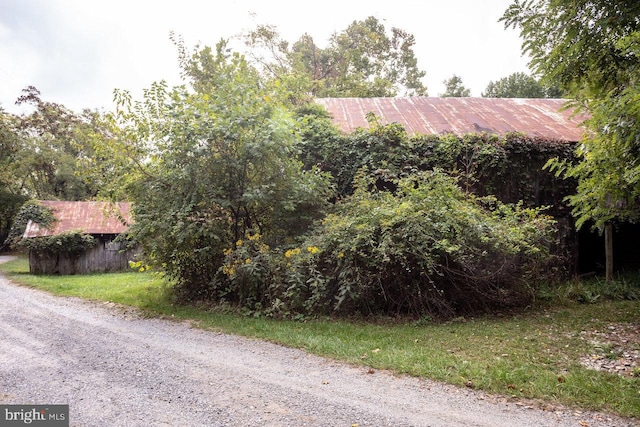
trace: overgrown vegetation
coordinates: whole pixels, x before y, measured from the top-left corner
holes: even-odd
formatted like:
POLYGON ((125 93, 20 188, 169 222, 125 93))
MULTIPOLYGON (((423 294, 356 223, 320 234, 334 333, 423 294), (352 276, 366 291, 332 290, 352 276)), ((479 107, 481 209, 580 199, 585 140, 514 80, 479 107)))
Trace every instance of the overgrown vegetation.
POLYGON ((135 219, 129 233, 142 245, 149 264, 163 270, 176 285, 176 291, 183 301, 214 300, 224 259, 224 250, 236 248, 236 243, 250 234, 259 234, 271 245, 286 244, 306 230, 313 220, 320 218, 331 193, 326 175, 316 169, 305 171, 295 157, 296 143, 292 118, 278 100, 282 97, 275 89, 263 86, 256 71, 238 54, 227 54, 225 43, 220 43, 214 52, 210 48, 196 49, 191 56, 181 47, 181 65, 191 84, 191 91, 183 86, 170 90, 160 82, 146 92, 144 102, 132 103, 128 93, 117 94, 118 108, 114 118, 120 131, 119 146, 109 145, 114 157, 123 159, 122 180, 114 184, 121 193, 132 199, 135 219), (149 159, 149 143, 153 146, 149 159))
MULTIPOLYGON (((178 41, 182 70, 192 86, 169 89, 163 82, 152 85, 142 101, 133 102, 125 91, 117 93, 118 109, 111 118, 111 137, 96 144, 95 152, 111 160, 113 180, 103 188, 106 196, 133 200, 135 219, 129 236, 142 244, 148 264, 166 273, 180 301, 233 305, 252 314, 291 317, 327 314, 410 314, 415 316, 450 317, 463 313, 527 306, 537 282, 561 277, 565 248, 560 247, 552 220, 538 212, 547 203, 557 210, 571 182, 561 182, 540 167, 552 156, 572 153, 567 144, 511 134, 504 138, 482 134, 409 137, 399 124, 382 125, 374 115, 369 117, 370 127, 346 136, 338 132, 322 109, 311 104, 297 110, 295 118, 286 111, 288 92, 262 85, 258 74, 239 54, 228 55, 222 42, 214 53, 210 48, 195 49, 191 55, 178 41)), ((90 246, 91 241, 78 234, 26 241, 26 249, 56 247, 67 241, 74 252, 90 246)))
MULTIPOLYGON (((572 105, 591 116, 586 122, 585 136, 576 149, 577 162, 571 162, 561 158, 548 163, 560 175, 577 180, 578 184, 575 192, 569 199, 578 228, 587 223, 605 233, 607 242, 611 242, 613 225, 617 223, 638 223, 640 219, 640 109, 638 105, 640 96, 640 3, 623 0, 600 1, 580 0, 568 2, 551 0, 514 0, 501 19, 506 26, 518 29, 523 42, 521 50, 531 58, 530 67, 535 74, 541 76, 544 83, 557 84, 562 91, 573 99, 572 105)), ((613 274, 613 249, 610 243, 607 247, 606 277, 611 281, 613 274)))
MULTIPOLYGON (((529 305, 539 282, 548 282, 567 274, 573 224, 564 200, 590 182, 573 161, 585 153, 564 142, 538 139, 515 133, 500 137, 484 134, 425 136, 408 136, 400 124, 385 125, 370 115, 368 129, 340 135, 325 112, 309 102, 312 95, 361 96, 426 93, 412 49, 413 36, 395 28, 389 36, 377 18, 369 18, 336 35, 326 49, 319 49, 307 35, 289 47, 272 27, 260 27, 246 36, 253 63, 221 42, 214 48, 197 46, 191 51, 174 35, 185 85, 170 88, 163 82, 154 83, 137 102, 125 91, 117 91, 114 113, 74 115, 62 107, 42 101, 36 88, 28 88, 18 101, 32 104, 36 112, 17 121, 2 115, 3 144, 10 155, 0 159, 6 165, 20 139, 32 150, 19 171, 25 178, 9 177, 14 189, 28 181, 30 192, 39 196, 71 199, 97 196, 133 202, 134 223, 128 236, 141 244, 146 256, 144 262, 166 274, 181 302, 231 305, 248 313, 281 316, 411 314, 415 316, 443 317, 529 305), (564 181, 541 167, 554 158, 572 170, 564 181), (50 162, 40 156, 48 149, 60 159, 50 162)), ((637 111, 625 106, 634 102, 636 21, 624 19, 621 40, 604 48, 628 55, 620 81, 628 85, 612 98, 620 103, 592 104, 596 126, 611 130, 611 145, 603 159, 625 158, 635 171, 633 140, 637 111), (619 112, 625 122, 609 128, 610 112, 619 112)), ((597 169, 606 174, 616 172, 618 183, 627 180, 630 197, 612 208, 605 197, 583 205, 591 213, 610 211, 621 220, 636 220, 636 178, 613 164, 597 169)), ((546 10, 538 2, 514 3, 502 20, 523 30, 524 37, 540 35, 530 23, 546 10), (528 19, 522 11, 536 12, 528 19)), ((24 242, 31 250, 63 246, 74 252, 93 243, 87 236, 72 234, 24 242)), ((545 72, 544 52, 534 44, 530 48, 545 72)), ((581 82, 559 71, 561 87, 581 82)), ((557 30, 555 17, 542 21, 557 30)))
POLYGON ((299 110, 299 123, 303 139, 300 156, 306 168, 316 166, 325 171, 330 172, 339 198, 346 197, 353 193, 353 185, 356 174, 364 166, 377 181, 377 187, 393 190, 393 180, 409 176, 417 172, 439 169, 459 178, 458 184, 466 191, 480 196, 493 195, 505 203, 517 203, 522 201, 526 207, 536 207, 549 206, 554 215, 568 215, 568 210, 564 198, 575 193, 575 180, 559 178, 543 168, 551 157, 573 161, 575 146, 570 142, 531 137, 518 133, 510 133, 503 137, 481 133, 460 136, 450 135, 419 135, 409 136, 399 123, 383 125, 375 115, 368 115, 369 129, 359 129, 348 135, 340 134, 319 106, 299 110))
MULTIPOLYGON (((567 296, 559 306, 537 295, 536 301, 545 303, 520 314, 494 317, 460 317, 443 323, 435 322, 427 316, 414 320, 380 317, 375 323, 321 318, 298 321, 249 317, 204 307, 174 305, 166 284, 154 273, 118 273, 83 276, 36 276, 28 274, 28 263, 24 258, 0 265, 0 269, 14 281, 47 290, 55 293, 131 305, 145 310, 146 315, 159 315, 178 320, 191 320, 193 325, 206 329, 264 339, 373 370, 386 369, 396 373, 429 378, 493 393, 526 405, 538 405, 550 411, 562 404, 581 410, 598 410, 640 419, 640 377, 596 371, 582 365, 582 360, 610 348, 606 343, 593 345, 585 333, 608 331, 612 325, 637 325, 640 321, 640 300, 620 300, 616 284, 597 281, 583 283, 602 296, 588 305, 572 290, 577 283, 559 284, 549 289, 567 296)), ((626 288, 640 292, 640 277, 630 276, 623 279, 626 288)), ((616 355, 609 351, 606 356, 612 359, 616 355)))
POLYGON ((77 255, 94 246, 98 243, 97 239, 91 235, 78 231, 67 231, 54 236, 45 236, 26 239, 22 239, 15 247, 21 250, 30 251, 41 254, 46 253, 50 253, 54 254, 59 253, 71 256, 77 255))
POLYGON ((40 254, 62 254, 73 257, 96 245, 98 242, 96 238, 79 230, 71 230, 57 235, 47 236, 41 236, 24 239, 23 236, 29 221, 34 223, 43 228, 49 228, 55 223, 56 219, 52 211, 38 202, 33 200, 23 204, 16 216, 14 220, 6 242, 12 249, 40 254))
POLYGON ((22 237, 30 220, 35 223, 45 228, 51 226, 55 220, 55 218, 51 210, 34 200, 24 203, 18 212, 14 219, 7 239, 5 243, 12 248, 17 248, 22 241, 22 237))
POLYGON ((552 255, 556 237, 554 221, 535 210, 500 203, 492 198, 479 199, 462 191, 454 179, 439 171, 411 175, 395 182, 396 192, 375 190, 374 182, 362 176, 354 195, 337 204, 333 212, 321 222, 300 245, 284 252, 272 251, 252 236, 233 251, 229 249, 223 270, 229 281, 220 288, 220 297, 261 314, 280 315, 324 313, 329 314, 411 314, 415 316, 453 317, 458 314, 523 306, 532 300, 536 281, 553 279, 558 270, 552 255))
MULTIPOLYGON (((383 125, 370 115, 370 127, 345 136, 338 133, 322 110, 309 105, 299 109, 295 118, 287 112, 291 88, 264 84, 257 72, 241 55, 226 53, 224 41, 214 51, 207 47, 194 49, 192 54, 177 40, 184 76, 191 85, 169 89, 162 83, 153 84, 140 102, 132 102, 127 92, 117 94, 118 108, 113 118, 118 137, 105 148, 122 168, 122 178, 106 190, 128 195, 133 202, 135 221, 129 232, 143 246, 149 264, 163 270, 175 285, 180 301, 232 305, 251 314, 289 316, 410 313, 415 316, 451 317, 466 312, 525 306, 531 299, 533 285, 558 273, 562 251, 552 221, 537 211, 550 196, 539 191, 555 177, 541 168, 552 154, 565 153, 565 146, 555 141, 534 141, 517 133, 504 138, 485 135, 409 137, 399 124, 383 125), (495 193, 498 197, 478 199, 495 193)), ((559 191, 551 191, 551 204, 563 198, 559 191)))

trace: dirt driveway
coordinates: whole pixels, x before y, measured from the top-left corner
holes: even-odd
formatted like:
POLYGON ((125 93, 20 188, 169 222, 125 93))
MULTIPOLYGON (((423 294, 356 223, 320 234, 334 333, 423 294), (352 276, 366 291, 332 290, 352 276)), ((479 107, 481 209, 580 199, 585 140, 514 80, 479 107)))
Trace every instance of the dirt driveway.
POLYGON ((632 422, 603 415, 562 410, 545 411, 473 391, 377 371, 371 375, 365 370, 268 343, 194 329, 185 324, 165 320, 141 318, 117 307, 70 298, 55 297, 43 292, 15 285, 0 276, 0 404, 70 404, 71 426, 359 426, 615 426, 630 426, 632 422))

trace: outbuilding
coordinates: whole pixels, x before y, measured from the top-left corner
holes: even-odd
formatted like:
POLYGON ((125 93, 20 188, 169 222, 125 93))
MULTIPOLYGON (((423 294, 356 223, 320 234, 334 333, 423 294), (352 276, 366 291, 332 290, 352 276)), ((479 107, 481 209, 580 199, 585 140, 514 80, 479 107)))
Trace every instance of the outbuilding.
MULTIPOLYGON (((331 117, 333 124, 346 134, 369 127, 368 115, 373 114, 381 124, 399 123, 409 135, 454 135, 460 137, 475 133, 504 136, 514 132, 524 135, 532 141, 555 141, 575 146, 585 137, 583 123, 588 117, 567 106, 567 99, 474 98, 396 97, 392 98, 319 98, 314 101, 324 107, 331 117)), ((616 265, 625 269, 636 271, 640 268, 636 247, 640 232, 638 224, 624 223, 609 231, 610 238, 605 252, 605 237, 591 231, 589 226, 583 226, 578 233, 574 233, 574 220, 567 205, 563 203, 562 213, 554 215, 566 233, 573 236, 567 240, 574 240, 572 252, 577 273, 603 272, 606 263, 612 270, 611 258, 607 262, 606 252, 611 256, 614 240, 616 247, 616 265)), ((555 190, 540 188, 540 193, 550 194, 555 190)), ((553 205, 545 200, 540 205, 553 205)), ((546 160, 536 168, 541 170, 546 160)))
POLYGON ((81 251, 71 250, 33 249, 34 244, 29 251, 29 265, 31 274, 83 274, 126 270, 139 250, 116 238, 127 230, 132 221, 129 202, 114 203, 94 201, 39 201, 41 205, 52 212, 54 220, 50 225, 44 226, 30 220, 27 225, 23 237, 25 239, 37 239, 65 235, 65 233, 73 233, 91 236, 89 245, 81 251))

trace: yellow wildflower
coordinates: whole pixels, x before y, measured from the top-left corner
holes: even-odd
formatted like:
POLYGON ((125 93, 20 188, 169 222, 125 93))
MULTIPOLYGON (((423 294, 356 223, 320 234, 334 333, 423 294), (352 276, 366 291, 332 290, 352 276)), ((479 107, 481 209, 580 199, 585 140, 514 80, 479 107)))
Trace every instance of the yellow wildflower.
POLYGON ((222 269, 224 274, 228 276, 229 277, 231 277, 235 275, 235 265, 224 265, 222 269))
POLYGON ((290 258, 299 254, 300 254, 300 248, 293 248, 295 249, 291 249, 285 252, 285 256, 286 258, 290 258))
POLYGON ((270 248, 267 244, 261 243, 259 248, 259 252, 264 253, 265 253, 269 252, 270 248))

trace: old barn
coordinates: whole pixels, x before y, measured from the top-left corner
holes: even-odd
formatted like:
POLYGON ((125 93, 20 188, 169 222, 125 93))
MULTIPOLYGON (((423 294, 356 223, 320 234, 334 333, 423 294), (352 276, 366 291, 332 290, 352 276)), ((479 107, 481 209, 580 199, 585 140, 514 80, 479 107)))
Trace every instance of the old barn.
POLYGON ((79 253, 71 253, 67 251, 29 250, 30 273, 35 274, 81 274, 118 271, 128 269, 129 263, 138 251, 134 248, 127 248, 124 243, 116 241, 117 236, 126 231, 131 222, 130 209, 129 203, 114 203, 91 201, 39 201, 41 205, 52 211, 55 220, 48 228, 32 221, 28 222, 23 238, 28 239, 62 235, 63 233, 78 232, 90 235, 94 238, 95 244, 79 253))
MULTIPOLYGON (((565 108, 566 99, 460 98, 417 97, 398 97, 394 98, 319 98, 314 101, 323 106, 331 116, 333 123, 347 135, 359 128, 369 128, 367 115, 373 113, 381 124, 399 123, 409 135, 440 135, 451 134, 460 137, 469 134, 489 134, 503 137, 514 132, 526 135, 532 143, 551 141, 574 146, 585 137, 582 124, 586 117, 565 108)), ((578 233, 574 233, 574 219, 565 203, 555 203, 555 216, 567 234, 574 257, 575 271, 585 273, 604 270, 605 260, 604 237, 592 231, 587 224, 578 233), (557 212, 559 207, 565 212, 557 212)), ((616 258, 617 267, 637 270, 640 266, 635 248, 640 237, 640 227, 636 224, 620 224, 612 231, 617 253, 616 258)), ((542 181, 538 182, 542 174, 529 172, 539 205, 554 206, 553 199, 545 198, 556 191, 553 187, 546 187, 542 181)), ((541 169, 547 159, 537 163, 533 158, 523 159, 522 167, 541 169)), ((515 202, 525 193, 516 191, 502 201, 515 202)), ((515 172, 504 177, 505 186, 509 186, 509 178, 518 178, 515 172)))

